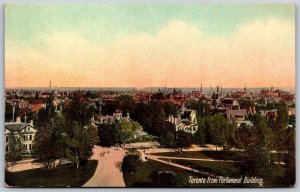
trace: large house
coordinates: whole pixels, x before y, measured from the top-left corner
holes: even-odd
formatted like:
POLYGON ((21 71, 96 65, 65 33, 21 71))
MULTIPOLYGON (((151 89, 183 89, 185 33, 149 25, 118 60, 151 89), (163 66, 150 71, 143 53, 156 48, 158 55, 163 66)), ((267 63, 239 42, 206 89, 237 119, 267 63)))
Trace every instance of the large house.
POLYGON ((181 117, 176 118, 172 116, 169 117, 169 119, 165 120, 174 124, 176 128, 176 131, 182 130, 189 133, 194 134, 198 129, 196 114, 196 111, 194 110, 188 110, 189 114, 189 118, 187 119, 181 119, 181 117))
POLYGON ((23 144, 24 148, 25 151, 23 155, 25 156, 29 156, 31 155, 32 147, 32 143, 35 137, 36 129, 34 129, 33 125, 33 121, 30 121, 30 123, 22 122, 20 117, 19 116, 16 120, 16 122, 9 122, 5 123, 5 143, 6 151, 9 151, 9 149, 7 145, 9 142, 9 138, 12 132, 14 136, 20 138, 21 143, 23 144))

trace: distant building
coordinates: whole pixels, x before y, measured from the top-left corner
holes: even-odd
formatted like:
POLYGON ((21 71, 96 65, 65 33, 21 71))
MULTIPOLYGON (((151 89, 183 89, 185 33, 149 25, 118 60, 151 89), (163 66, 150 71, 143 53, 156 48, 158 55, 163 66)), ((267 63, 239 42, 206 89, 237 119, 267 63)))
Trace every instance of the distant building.
POLYGON ((277 116, 277 110, 275 109, 271 110, 264 110, 260 111, 261 115, 267 119, 268 120, 274 120, 277 116))

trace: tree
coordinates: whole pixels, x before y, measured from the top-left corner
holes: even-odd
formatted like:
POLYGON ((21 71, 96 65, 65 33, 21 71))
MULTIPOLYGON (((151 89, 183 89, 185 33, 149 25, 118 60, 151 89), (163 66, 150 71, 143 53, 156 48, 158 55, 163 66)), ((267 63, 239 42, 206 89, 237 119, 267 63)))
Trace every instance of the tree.
POLYGON ((88 124, 92 116, 92 112, 91 108, 88 108, 82 97, 83 97, 82 95, 78 93, 76 95, 74 92, 74 97, 73 97, 70 105, 67 111, 67 119, 71 121, 76 121, 80 124, 78 125, 82 126, 82 127, 88 124))
POLYGON ((183 148, 189 148, 191 146, 192 142, 192 135, 189 133, 184 132, 186 131, 180 130, 176 132, 176 146, 180 148, 182 153, 183 148))
POLYGON ((162 135, 161 134, 160 140, 160 144, 163 146, 172 147, 174 142, 175 137, 173 133, 171 132, 167 132, 166 134, 162 135))
POLYGON ((7 150, 5 155, 5 159, 7 162, 11 162, 12 164, 11 166, 16 163, 16 161, 21 160, 22 157, 21 156, 24 152, 24 148, 18 135, 16 135, 12 132, 11 132, 8 137, 8 142, 6 147, 7 149, 5 150, 7 150))
POLYGON ((130 119, 125 119, 127 120, 121 120, 116 123, 117 128, 119 131, 119 140, 121 143, 119 144, 123 144, 127 142, 128 141, 133 138, 133 136, 141 127, 138 123, 130 119))
POLYGON ((39 128, 36 133, 35 138, 33 142, 33 147, 32 151, 37 160, 45 165, 46 168, 51 168, 54 163, 57 160, 61 159, 65 157, 66 147, 64 137, 63 138, 65 127, 65 123, 63 117, 57 115, 53 120, 48 122, 45 126, 39 128))
POLYGON ((193 134, 193 143, 203 146, 206 144, 206 139, 205 139, 206 137, 204 125, 204 120, 203 118, 199 118, 197 123, 198 125, 198 131, 197 129, 196 133, 193 134))
POLYGON ((88 146, 92 147, 100 142, 99 141, 98 131, 96 127, 92 125, 89 125, 86 131, 87 132, 88 142, 88 146))
POLYGON ((132 174, 133 175, 136 171, 137 167, 139 167, 140 166, 142 162, 139 155, 137 154, 129 154, 127 155, 123 158, 123 159, 121 168, 123 173, 128 172, 132 174))
POLYGON ((116 97, 115 102, 118 108, 122 110, 126 115, 127 113, 132 114, 134 110, 135 104, 135 102, 132 96, 126 95, 123 95, 116 97))
POLYGON ((217 152, 217 147, 218 145, 222 145, 226 144, 227 139, 228 127, 228 123, 227 119, 225 119, 222 115, 218 114, 213 116, 212 115, 211 121, 210 119, 211 136, 210 140, 212 144, 213 144, 216 146, 216 150, 217 152))
POLYGON ((236 129, 234 136, 235 140, 239 147, 243 149, 244 151, 241 161, 240 166, 243 176, 247 175, 254 176, 263 176, 268 174, 267 169, 270 163, 270 150, 272 145, 273 139, 273 135, 271 129, 267 125, 266 121, 260 116, 256 116, 256 119, 253 127, 243 125, 238 129, 236 129))
POLYGON ((72 162, 74 164, 76 164, 76 167, 79 168, 79 164, 80 162, 88 160, 93 154, 92 150, 95 143, 88 141, 92 138, 88 135, 88 133, 87 129, 81 127, 78 122, 74 121, 73 121, 68 125, 71 130, 70 131, 65 137, 66 145, 67 145, 66 154, 66 158, 72 162))
POLYGON ((119 138, 119 130, 115 124, 100 124, 102 125, 98 125, 98 129, 99 143, 100 146, 108 147, 113 146, 118 143, 120 143, 119 138))
POLYGON ((165 116, 167 117, 171 115, 174 117, 176 117, 178 115, 179 111, 178 106, 175 104, 171 102, 166 102, 163 107, 164 107, 165 116))
POLYGON ((286 146, 287 152, 284 157, 285 167, 285 181, 288 186, 294 186, 296 181, 296 162, 295 157, 296 159, 295 149, 296 141, 295 128, 293 127, 289 128, 288 128, 286 132, 286 146))
POLYGON ((14 120, 13 117, 13 105, 8 103, 5 103, 5 122, 8 122, 13 120, 14 121, 15 121, 17 116, 20 112, 20 109, 18 105, 15 105, 14 120))

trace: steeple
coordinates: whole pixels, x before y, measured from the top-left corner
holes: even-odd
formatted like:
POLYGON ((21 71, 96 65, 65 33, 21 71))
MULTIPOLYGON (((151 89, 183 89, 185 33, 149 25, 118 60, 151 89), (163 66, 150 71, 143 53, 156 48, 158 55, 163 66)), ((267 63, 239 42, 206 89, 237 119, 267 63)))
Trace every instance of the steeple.
POLYGON ((201 82, 201 90, 200 88, 201 93, 203 93, 203 89, 202 84, 201 82))

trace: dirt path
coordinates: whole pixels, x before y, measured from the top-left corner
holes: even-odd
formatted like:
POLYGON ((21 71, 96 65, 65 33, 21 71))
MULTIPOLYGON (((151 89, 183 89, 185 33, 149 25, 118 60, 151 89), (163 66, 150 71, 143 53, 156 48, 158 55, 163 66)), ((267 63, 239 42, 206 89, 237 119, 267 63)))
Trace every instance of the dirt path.
POLYGON ((97 146, 93 149, 94 154, 92 157, 92 159, 98 160, 98 165, 94 175, 93 176, 88 182, 83 185, 83 187, 125 187, 125 184, 123 179, 123 175, 119 168, 117 166, 118 163, 122 161, 124 156, 125 156, 125 152, 123 149, 107 148, 97 146), (104 157, 100 156, 100 153, 102 153, 105 152, 104 157))

